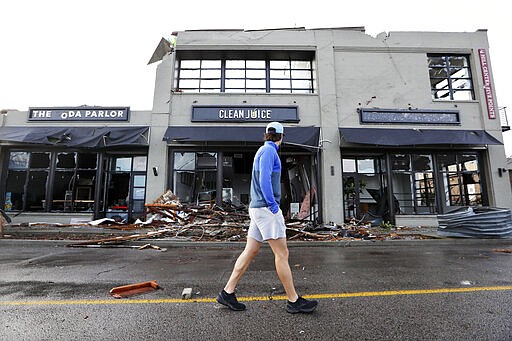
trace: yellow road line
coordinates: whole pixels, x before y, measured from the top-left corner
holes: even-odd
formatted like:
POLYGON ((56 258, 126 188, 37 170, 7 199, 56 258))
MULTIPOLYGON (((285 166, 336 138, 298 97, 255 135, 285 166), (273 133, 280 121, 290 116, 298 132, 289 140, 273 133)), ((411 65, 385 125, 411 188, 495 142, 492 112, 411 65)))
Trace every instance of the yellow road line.
MULTIPOLYGON (((329 299, 340 298, 363 297, 389 296, 404 295, 421 295, 451 293, 462 293, 486 291, 512 291, 512 286, 491 286, 489 287, 470 287, 448 288, 410 290, 375 291, 371 292, 336 293, 304 295, 305 298, 312 299, 329 299)), ((196 298, 187 300, 167 298, 168 299, 114 299, 102 300, 50 300, 28 301, 0 301, 0 306, 20 306, 43 305, 105 305, 128 304, 151 304, 174 303, 207 303, 216 302, 216 298, 196 298)), ((281 295, 277 296, 265 296, 239 297, 238 301, 258 301, 281 300, 286 300, 286 296, 281 295)))

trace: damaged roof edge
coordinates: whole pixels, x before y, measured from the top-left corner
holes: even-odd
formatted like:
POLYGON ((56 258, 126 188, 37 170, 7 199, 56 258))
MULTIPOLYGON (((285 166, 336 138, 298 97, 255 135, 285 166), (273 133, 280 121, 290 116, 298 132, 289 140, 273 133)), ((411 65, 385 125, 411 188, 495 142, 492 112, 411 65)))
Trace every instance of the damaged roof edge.
MULTIPOLYGON (((336 27, 328 27, 308 28, 302 27, 267 28, 261 29, 197 29, 178 31, 173 31, 171 35, 177 36, 181 32, 247 32, 274 31, 311 31, 332 30, 355 31, 366 33, 366 29, 365 26, 358 26, 336 27)), ((410 32, 408 31, 396 30, 398 31, 383 31, 379 33, 375 33, 370 35, 376 37, 381 35, 388 36, 392 33, 410 32)), ((442 31, 417 31, 415 32, 438 33, 447 33, 442 31)), ((488 30, 484 28, 480 28, 475 30, 474 32, 482 32, 486 33, 488 30)), ((465 32, 453 31, 453 33, 467 33, 465 32)))
POLYGON ((173 51, 173 48, 168 40, 162 37, 151 57, 147 65, 149 65, 155 62, 162 60, 164 56, 173 51))
MULTIPOLYGON (((229 32, 247 32, 270 31, 281 31, 279 30, 288 31, 302 31, 325 30, 339 30, 356 31, 365 32, 365 26, 339 27, 329 27, 313 28, 309 29, 302 27, 292 27, 274 28, 252 29, 199 29, 185 30, 181 32, 214 32, 218 31, 229 32)), ((179 31, 175 31, 172 35, 178 35, 179 31)))
POLYGON ((309 30, 336 30, 355 31, 366 32, 365 26, 353 26, 351 27, 336 27, 328 28, 330 27, 322 28, 313 28, 309 30))
MULTIPOLYGON (((229 32, 230 31, 238 32, 242 32, 245 30, 243 29, 193 29, 189 30, 185 30, 181 32, 200 32, 204 31, 209 32, 221 31, 225 31, 229 32)), ((178 31, 179 32, 172 32, 177 34, 176 35, 180 32, 178 31)))

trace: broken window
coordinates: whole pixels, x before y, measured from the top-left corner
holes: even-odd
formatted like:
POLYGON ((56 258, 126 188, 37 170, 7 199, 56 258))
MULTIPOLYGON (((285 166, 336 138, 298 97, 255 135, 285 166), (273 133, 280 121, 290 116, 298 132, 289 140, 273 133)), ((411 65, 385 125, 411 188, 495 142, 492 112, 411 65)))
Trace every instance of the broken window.
POLYGON ((9 197, 11 202, 10 209, 14 210, 43 211, 45 207, 46 192, 46 186, 50 163, 50 153, 29 152, 21 151, 12 151, 9 156, 9 163, 7 179, 6 198, 9 197))
POLYGON ((222 202, 229 203, 237 206, 240 205, 248 205, 250 197, 250 189, 252 166, 252 161, 255 153, 239 152, 227 152, 223 154, 223 160, 222 164, 223 170, 223 189, 222 202))
POLYGON ((436 204, 434 176, 432 162, 432 155, 428 154, 393 154, 391 157, 391 163, 393 186, 393 194, 396 199, 399 206, 397 213, 406 214, 415 214, 436 213, 436 204))
POLYGON ((9 197, 11 202, 10 209, 14 210, 37 211, 68 211, 72 212, 85 211, 91 211, 94 204, 94 190, 96 171, 97 153, 59 152, 43 152, 11 151, 9 157, 9 162, 7 178, 6 197, 9 197))
POLYGON ((87 211, 92 212, 94 205, 94 197, 97 163, 97 153, 65 152, 58 152, 56 158, 55 174, 53 185, 53 197, 51 210, 56 211, 65 211, 80 212, 87 211))
POLYGON ((481 206, 483 202, 478 155, 471 153, 446 153, 438 156, 438 164, 439 170, 442 175, 445 200, 445 206, 481 206))
MULTIPOLYGON (((191 203, 220 201, 224 204, 237 206, 248 205, 250 201, 250 190, 253 161, 256 148, 251 151, 236 151, 200 152, 176 151, 172 153, 173 167, 172 190, 177 195, 181 202, 191 203), (222 184, 218 184, 219 174, 222 173, 222 184), (217 194, 217 187, 222 192, 217 194)), ((282 153, 281 158, 282 169, 281 176, 281 199, 280 206, 286 219, 315 220, 318 216, 317 180, 315 170, 317 160, 310 154, 297 153, 287 154, 282 153)))
POLYGON ((469 63, 469 56, 465 55, 452 55, 428 54, 427 56, 429 67, 429 74, 431 86, 432 98, 436 100, 474 100, 474 92, 470 66, 469 63))
POLYGON ((24 209, 24 201, 25 187, 27 178, 30 153, 26 152, 11 152, 9 157, 7 183, 4 207, 7 211, 13 210, 20 211, 24 209))
POLYGON ((217 162, 217 153, 197 152, 174 152, 174 169, 173 173, 174 185, 174 190, 176 194, 182 202, 187 202, 210 201, 216 199, 216 184, 217 162))
POLYGON ((389 200, 393 200, 394 214, 436 214, 445 207, 456 206, 479 206, 484 205, 486 200, 481 183, 482 178, 478 152, 441 152, 439 153, 394 153, 389 155, 390 164, 386 165, 384 156, 380 157, 356 156, 344 156, 342 161, 343 169, 344 216, 347 221, 354 219, 365 219, 373 222, 375 217, 382 217, 385 221, 389 215, 389 200), (392 196, 388 195, 387 176, 388 169, 390 171, 393 192, 392 196))
POLYGON ((358 220, 367 218, 370 221, 377 217, 382 218, 385 212, 381 212, 384 208, 381 204, 385 199, 382 195, 386 187, 385 170, 382 166, 384 161, 381 157, 367 157, 363 156, 359 157, 350 157, 348 156, 343 158, 342 162, 343 170, 343 190, 344 200, 343 200, 345 220, 357 219, 358 220))
POLYGON ((143 216, 146 191, 147 156, 112 156, 110 159, 110 166, 108 167, 107 184, 106 217, 121 221, 131 222, 143 216))
POLYGON ((317 160, 309 155, 300 155, 296 154, 290 155, 283 154, 281 161, 282 166, 281 187, 281 201, 280 206, 286 219, 296 219, 313 221, 318 217, 318 213, 317 181, 315 172, 317 160))
POLYGON ((435 193, 436 195, 433 171, 432 160, 432 155, 428 154, 412 154, 411 158, 413 177, 414 181, 413 185, 414 195, 414 209, 415 213, 436 213, 436 202, 435 193))

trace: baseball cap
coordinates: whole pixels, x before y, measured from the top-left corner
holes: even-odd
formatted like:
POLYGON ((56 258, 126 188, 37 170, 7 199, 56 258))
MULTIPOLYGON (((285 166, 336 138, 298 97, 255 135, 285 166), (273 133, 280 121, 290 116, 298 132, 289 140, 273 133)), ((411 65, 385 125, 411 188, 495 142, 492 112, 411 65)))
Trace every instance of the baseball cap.
POLYGON ((266 133, 275 133, 284 134, 284 128, 282 124, 278 122, 270 122, 266 127, 266 133))

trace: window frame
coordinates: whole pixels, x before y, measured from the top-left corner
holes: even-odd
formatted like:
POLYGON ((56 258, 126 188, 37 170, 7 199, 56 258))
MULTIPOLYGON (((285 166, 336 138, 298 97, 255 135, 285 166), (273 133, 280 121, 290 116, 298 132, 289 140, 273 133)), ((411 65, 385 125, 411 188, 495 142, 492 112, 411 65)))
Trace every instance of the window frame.
POLYGON ((475 87, 473 79, 473 74, 471 68, 471 56, 467 54, 428 53, 427 57, 429 77, 432 99, 439 101, 470 101, 475 100, 475 87), (454 84, 461 81, 462 81, 469 86, 457 89, 454 84), (453 60, 464 58, 462 65, 454 65, 453 60), (441 59, 442 63, 436 64, 432 61, 436 59, 441 59), (457 98, 463 94, 470 94, 465 98, 457 98), (446 85, 442 87, 438 87, 439 83, 446 82, 446 85), (463 76, 456 76, 460 71, 464 71, 463 76), (443 95, 439 95, 441 92, 443 95))
MULTIPOLYGON (((19 206, 12 209, 13 211, 42 212, 73 212, 78 213, 91 211, 92 203, 90 207, 80 209, 78 206, 74 206, 76 202, 80 201, 77 197, 79 184, 78 180, 80 175, 88 174, 94 174, 89 178, 86 177, 82 179, 97 179, 98 173, 99 152, 80 150, 46 150, 23 148, 15 148, 7 151, 5 155, 6 161, 3 191, 7 194, 9 186, 9 176, 15 172, 21 174, 25 174, 22 193, 17 198, 20 202, 19 206), (45 173, 44 184, 38 188, 43 191, 43 195, 40 194, 37 201, 41 201, 41 205, 34 206, 34 201, 28 197, 29 190, 32 196, 37 192, 30 184, 30 178, 35 174, 42 174, 45 173), (11 154, 22 153, 27 154, 27 164, 21 166, 11 165, 11 154), (95 161, 95 166, 91 167, 83 166, 81 158, 87 155, 94 155, 95 161), (69 182, 73 182, 72 192, 71 197, 67 197, 67 194, 57 191, 58 186, 69 188, 69 182), (69 160, 73 160, 73 165, 70 164, 64 165, 58 163, 61 162, 60 155, 69 156, 69 160), (42 164, 40 159, 34 162, 36 156, 47 155, 49 161, 45 164, 42 164), (59 182, 57 176, 68 176, 69 181, 59 182)), ((94 192, 95 185, 94 180, 89 187, 92 196, 94 192)))
POLYGON ((174 79, 175 90, 179 92, 200 93, 261 93, 312 94, 316 92, 315 85, 314 52, 309 51, 204 51, 183 51, 176 56, 174 79), (204 77, 202 74, 220 70, 220 77, 204 77), (219 62, 221 68, 202 66, 207 62, 219 62), (218 87, 206 86, 202 83, 220 80, 218 87), (182 66, 186 62, 196 61, 197 67, 182 66), (273 66, 277 63, 283 63, 283 67, 273 66), (283 72, 283 76, 276 76, 278 72, 283 72), (240 64, 233 67, 229 64, 240 64), (197 76, 191 76, 194 71, 197 76), (283 83, 280 85, 274 85, 279 82, 283 83), (258 66, 254 62, 260 62, 258 66))

